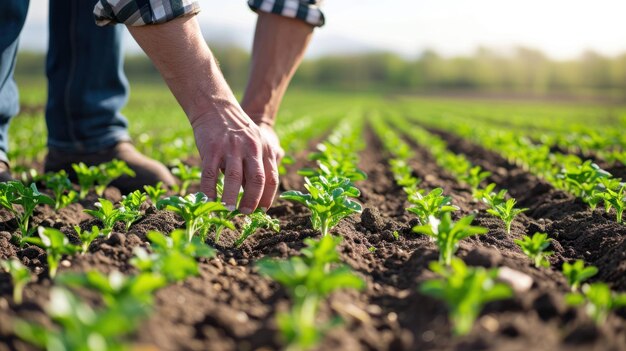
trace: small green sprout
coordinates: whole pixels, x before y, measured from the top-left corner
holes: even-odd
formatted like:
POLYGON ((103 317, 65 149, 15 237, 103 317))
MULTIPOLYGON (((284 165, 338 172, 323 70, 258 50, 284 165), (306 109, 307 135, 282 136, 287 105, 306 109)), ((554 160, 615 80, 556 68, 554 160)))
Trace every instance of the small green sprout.
POLYGON ((135 248, 135 256, 131 259, 131 263, 142 272, 151 272, 161 274, 166 277, 168 281, 173 282, 181 281, 192 275, 198 275, 198 265, 195 259, 200 257, 209 258, 215 256, 215 250, 201 241, 200 237, 193 237, 191 241, 186 241, 186 232, 180 230, 176 230, 171 233, 169 237, 157 232, 152 231, 147 234, 148 239, 150 240, 153 253, 149 253, 144 249, 140 247, 135 248))
POLYGON ((360 197, 360 192, 352 183, 348 178, 335 177, 331 178, 327 178, 324 176, 320 176, 313 179, 305 177, 305 188, 310 192, 307 194, 297 191, 288 191, 281 194, 280 198, 303 203, 311 212, 311 220, 314 229, 321 231, 322 235, 327 236, 330 229, 334 227, 340 220, 354 213, 360 213, 363 207, 357 202, 351 199, 360 197))
POLYGON ((510 234, 511 230, 511 225, 514 219, 521 213, 528 210, 528 208, 524 208, 520 209, 513 207, 517 204, 515 199, 510 199, 503 203, 495 206, 487 210, 487 212, 500 219, 504 222, 507 234, 510 234))
POLYGON ((23 240, 28 243, 36 245, 46 250, 49 273, 49 276, 52 280, 56 275, 59 263, 64 255, 72 255, 80 251, 80 247, 71 244, 66 236, 59 229, 39 227, 38 229, 39 237, 30 237, 23 240))
MULTIPOLYGON (((0 205, 6 209, 14 215, 18 223, 22 236, 21 240, 32 235, 36 228, 29 228, 29 222, 37 205, 44 204, 54 206, 54 200, 47 196, 40 193, 34 183, 28 187, 17 181, 10 181, 5 183, 0 183, 0 205), (22 208, 22 212, 17 209, 14 205, 20 205, 22 208)), ((13 240, 18 241, 18 239, 14 233, 13 240)))
POLYGON ((466 216, 458 220, 456 223, 452 221, 450 212, 445 212, 440 221, 431 221, 429 225, 424 225, 413 227, 413 232, 424 234, 434 238, 439 249, 440 253, 439 258, 439 262, 447 266, 451 264, 452 258, 458 247, 458 244, 461 240, 474 235, 478 235, 487 233, 488 229, 483 227, 473 226, 471 224, 474 219, 473 215, 466 216))
POLYGON ((613 293, 607 284, 601 283, 595 283, 593 284, 585 284, 582 288, 582 293, 575 292, 566 295, 566 303, 572 306, 576 306, 585 305, 587 314, 589 315, 596 324, 601 325, 605 322, 610 311, 622 307, 626 307, 626 293, 613 293))
POLYGON ((468 267, 460 258, 454 258, 449 268, 438 262, 432 262, 429 269, 440 275, 440 279, 429 280, 421 284, 420 291, 425 294, 445 301, 449 309, 449 317, 453 326, 454 335, 464 335, 470 332, 474 322, 485 304, 492 301, 506 299, 512 296, 512 290, 508 285, 495 282, 498 273, 497 269, 487 270, 481 267, 468 267))
POLYGON ((60 171, 55 173, 48 173, 43 176, 43 181, 46 187, 52 191, 54 195, 55 203, 54 207, 56 211, 78 201, 78 193, 73 190, 72 184, 65 170, 60 171))
POLYGON ((135 172, 123 161, 115 159, 112 161, 95 166, 88 166, 83 163, 75 164, 71 164, 77 176, 80 189, 79 199, 84 199, 90 190, 94 189, 96 193, 99 197, 102 197, 106 188, 111 182, 124 175, 135 177, 135 172))
POLYGON ((181 180, 181 185, 175 185, 174 187, 180 196, 186 196, 188 188, 192 182, 199 182, 201 178, 201 168, 194 166, 188 166, 181 162, 179 162, 176 167, 172 169, 172 174, 181 180))
POLYGON ((55 282, 70 287, 81 287, 90 289, 98 292, 107 306, 112 307, 120 307, 124 306, 129 302, 137 302, 149 305, 153 304, 153 293, 157 290, 167 285, 167 281, 165 277, 159 274, 151 273, 142 273, 138 275, 130 276, 126 276, 115 269, 107 276, 97 271, 89 271, 85 273, 67 273, 59 275, 55 282))
POLYGON ((344 143, 332 141, 327 141, 317 146, 318 151, 310 154, 308 159, 317 161, 318 169, 305 168, 298 171, 298 174, 311 178, 315 178, 321 176, 328 178, 336 177, 347 178, 352 182, 354 182, 367 179, 367 175, 355 166, 358 162, 358 157, 352 149, 352 145, 348 143, 344 143))
POLYGON ((101 235, 100 231, 98 227, 94 225, 91 231, 86 230, 82 230, 80 226, 74 226, 74 229, 77 235, 81 242, 81 253, 83 254, 87 253, 89 248, 91 244, 95 239, 101 235))
POLYGON ((137 190, 124 196, 121 202, 120 210, 123 209, 124 215, 121 220, 125 222, 125 227, 127 232, 129 230, 131 225, 141 218, 143 212, 140 207, 146 202, 147 198, 146 194, 138 190, 137 190))
POLYGON ((260 209, 256 209, 253 213, 249 215, 244 218, 244 224, 241 231, 241 235, 239 237, 235 242, 235 247, 240 247, 246 239, 255 233, 258 229, 263 228, 270 229, 275 232, 279 232, 280 230, 279 220, 272 218, 260 209))
POLYGON ((611 177, 610 173, 603 170, 596 164, 589 160, 581 163, 573 162, 566 164, 557 176, 557 179, 561 181, 564 188, 579 197, 593 209, 596 207, 599 201, 598 193, 601 192, 598 186, 602 180, 611 177))
POLYGON ((320 240, 304 239, 307 247, 301 250, 303 256, 297 256, 284 260, 261 259, 257 264, 262 274, 268 276, 278 282, 286 288, 291 298, 293 304, 291 310, 286 313, 280 313, 277 317, 277 323, 284 341, 289 345, 287 349, 308 349, 316 345, 321 339, 327 330, 332 327, 332 323, 320 326, 316 318, 320 303, 332 292, 339 289, 350 288, 360 290, 364 288, 365 284, 363 280, 352 272, 348 266, 342 265, 332 267, 333 264, 339 264, 340 260, 336 247, 341 241, 341 237, 323 236, 320 240))
POLYGON ((594 266, 585 266, 584 261, 579 259, 572 264, 566 262, 563 264, 562 271, 567 280, 572 292, 578 291, 583 282, 594 276, 598 273, 598 268, 594 266))
POLYGON ((396 230, 395 229, 392 233, 393 236, 395 240, 399 240, 400 235, 398 231, 396 230))
POLYGON ((626 187, 626 182, 619 187, 619 190, 615 190, 608 188, 600 195, 604 201, 607 213, 611 208, 615 208, 616 212, 616 219, 617 223, 622 223, 623 219, 623 214, 626 207, 626 193, 625 195, 626 187))
POLYGON ((21 304, 23 300, 23 291, 27 283, 28 283, 32 280, 32 276, 30 272, 19 260, 15 259, 11 259, 7 260, 0 260, 0 267, 10 274, 12 279, 13 287, 13 300, 15 304, 21 304))
POLYGON ((460 208, 451 204, 451 197, 443 195, 443 188, 436 188, 426 195, 423 195, 417 192, 409 196, 408 201, 413 205, 406 210, 415 214, 419 219, 421 224, 428 224, 431 218, 440 218, 443 213, 456 211, 460 208))
POLYGON ((163 182, 159 182, 154 186, 152 186, 148 185, 144 186, 144 189, 150 199, 152 203, 156 205, 156 204, 167 192, 163 185, 163 182))
POLYGON ((489 177, 491 174, 491 172, 485 171, 479 166, 471 167, 465 174, 460 175, 459 179, 466 184, 471 188, 474 195, 475 196, 477 192, 482 181, 489 177))
POLYGON ((532 237, 524 236, 522 240, 516 239, 515 242, 529 258, 531 258, 534 262, 535 267, 549 267, 550 263, 546 257, 554 253, 550 251, 544 251, 552 244, 546 233, 542 233, 536 232, 532 237))
POLYGON ((191 241, 195 234, 199 232, 204 237, 206 237, 206 232, 210 226, 209 218, 211 214, 215 214, 221 212, 229 212, 221 202, 210 202, 204 193, 196 193, 194 194, 189 194, 184 197, 174 196, 162 199, 157 202, 157 208, 171 211, 182 217, 186 226, 185 231, 187 236, 187 240, 191 241))
POLYGON ((133 333, 139 325, 139 321, 147 315, 147 309, 146 305, 135 303, 127 303, 121 308, 106 308, 97 312, 86 303, 80 301, 71 293, 67 290, 59 287, 52 287, 50 295, 50 302, 46 309, 47 314, 59 327, 44 326, 21 320, 15 322, 15 333, 22 339, 42 349, 53 350, 98 351, 119 351, 128 349, 128 345, 124 345, 124 338, 133 333))
POLYGON ((100 171, 98 167, 92 166, 88 166, 82 162, 77 164, 72 164, 72 167, 75 172, 77 176, 78 183, 80 188, 79 199, 85 199, 90 190, 94 188, 96 181, 100 176, 100 171))
POLYGON ((489 206, 493 208, 506 202, 506 197, 507 189, 501 189, 498 193, 494 192, 496 185, 495 183, 491 183, 483 189, 479 189, 475 194, 474 199, 481 200, 489 206))
POLYGON ((99 198, 99 201, 95 203, 96 210, 92 210, 86 209, 82 211, 94 217, 99 219, 103 225, 102 230, 102 234, 107 236, 107 238, 111 236, 115 223, 124 220, 125 215, 125 210, 121 210, 120 208, 115 208, 112 202, 108 200, 103 198, 99 198))

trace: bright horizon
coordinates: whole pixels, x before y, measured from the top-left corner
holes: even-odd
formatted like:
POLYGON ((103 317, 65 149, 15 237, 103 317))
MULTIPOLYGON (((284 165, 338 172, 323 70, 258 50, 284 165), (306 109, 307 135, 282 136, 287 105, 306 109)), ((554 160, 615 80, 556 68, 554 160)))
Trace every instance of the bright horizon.
MULTIPOLYGON (((523 46, 538 49, 555 59, 569 59, 577 57, 586 50, 593 50, 603 55, 612 56, 626 52, 626 22, 622 19, 626 10, 626 0, 596 0, 591 6, 589 1, 575 0, 528 0, 524 1, 480 0, 439 0, 435 2, 412 0, 390 0, 385 2, 378 0, 326 0, 324 8, 327 20, 326 26, 318 30, 309 51, 309 57, 338 53, 348 53, 379 50, 387 50, 409 57, 414 57, 425 49, 432 49, 446 56, 468 55, 481 46, 505 50, 518 46, 523 46)), ((244 0, 201 0, 202 13, 198 16, 208 43, 231 43, 248 49, 252 39, 255 16, 248 8, 244 0)), ((47 24, 48 0, 31 0, 29 14, 21 42, 22 49, 45 51, 47 40, 47 24)), ((130 53, 140 51, 129 35, 125 45, 130 53)))

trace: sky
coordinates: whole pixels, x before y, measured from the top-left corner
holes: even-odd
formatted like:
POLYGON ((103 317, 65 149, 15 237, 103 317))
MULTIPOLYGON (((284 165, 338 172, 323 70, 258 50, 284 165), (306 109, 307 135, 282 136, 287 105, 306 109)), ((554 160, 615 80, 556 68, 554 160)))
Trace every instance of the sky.
MULTIPOLYGON (((446 56, 470 54, 479 46, 505 50, 521 45, 539 49, 556 59, 568 59, 576 57, 586 50, 593 50, 606 55, 615 55, 626 52, 626 0, 401 0, 325 0, 324 7, 326 25, 317 31, 308 52, 309 57, 338 53, 350 53, 374 50, 387 50, 409 57, 414 57, 426 49, 433 49, 446 56)), ((244 0, 200 0, 202 11, 199 16, 204 35, 209 43, 219 44, 230 43, 246 48, 251 45, 255 16, 248 8, 244 0)), ((22 49, 46 50, 48 0, 31 0, 29 14, 22 38, 22 49)), ((138 48, 129 35, 125 43, 129 52, 139 52, 138 48)))

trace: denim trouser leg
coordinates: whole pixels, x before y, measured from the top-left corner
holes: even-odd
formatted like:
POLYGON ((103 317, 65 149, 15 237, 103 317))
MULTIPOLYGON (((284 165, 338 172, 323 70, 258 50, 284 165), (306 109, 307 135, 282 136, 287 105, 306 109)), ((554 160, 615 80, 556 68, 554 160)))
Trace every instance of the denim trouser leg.
POLYGON ((50 0, 50 12, 49 25, 50 31, 49 48, 46 65, 48 80, 48 102, 46 108, 46 121, 48 128, 48 147, 69 152, 95 152, 112 146, 121 141, 130 139, 127 130, 127 121, 119 112, 128 100, 128 83, 124 74, 121 42, 123 26, 99 27, 95 25, 93 13, 94 1, 76 0, 50 0))
POLYGON ((19 112, 19 98, 17 86, 13 78, 17 50, 18 46, 19 36, 25 21, 29 3, 29 0, 2 0, 0 3, 0 161, 8 161, 6 152, 8 151, 8 129, 11 118, 19 112))

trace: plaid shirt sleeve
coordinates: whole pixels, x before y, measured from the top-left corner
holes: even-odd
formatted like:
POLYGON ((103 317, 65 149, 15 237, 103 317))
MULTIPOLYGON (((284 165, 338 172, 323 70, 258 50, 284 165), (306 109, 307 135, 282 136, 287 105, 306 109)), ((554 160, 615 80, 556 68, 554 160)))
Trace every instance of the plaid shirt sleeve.
POLYGON ((320 7, 322 0, 248 0, 248 4, 252 10, 276 14, 291 18, 296 18, 304 21, 314 26, 320 26, 324 25, 325 19, 320 7))
POLYGON ((112 24, 121 23, 132 26, 138 26, 163 23, 178 17, 197 14, 200 10, 199 4, 197 0, 98 0, 94 8, 94 14, 97 25, 102 26, 112 24))

